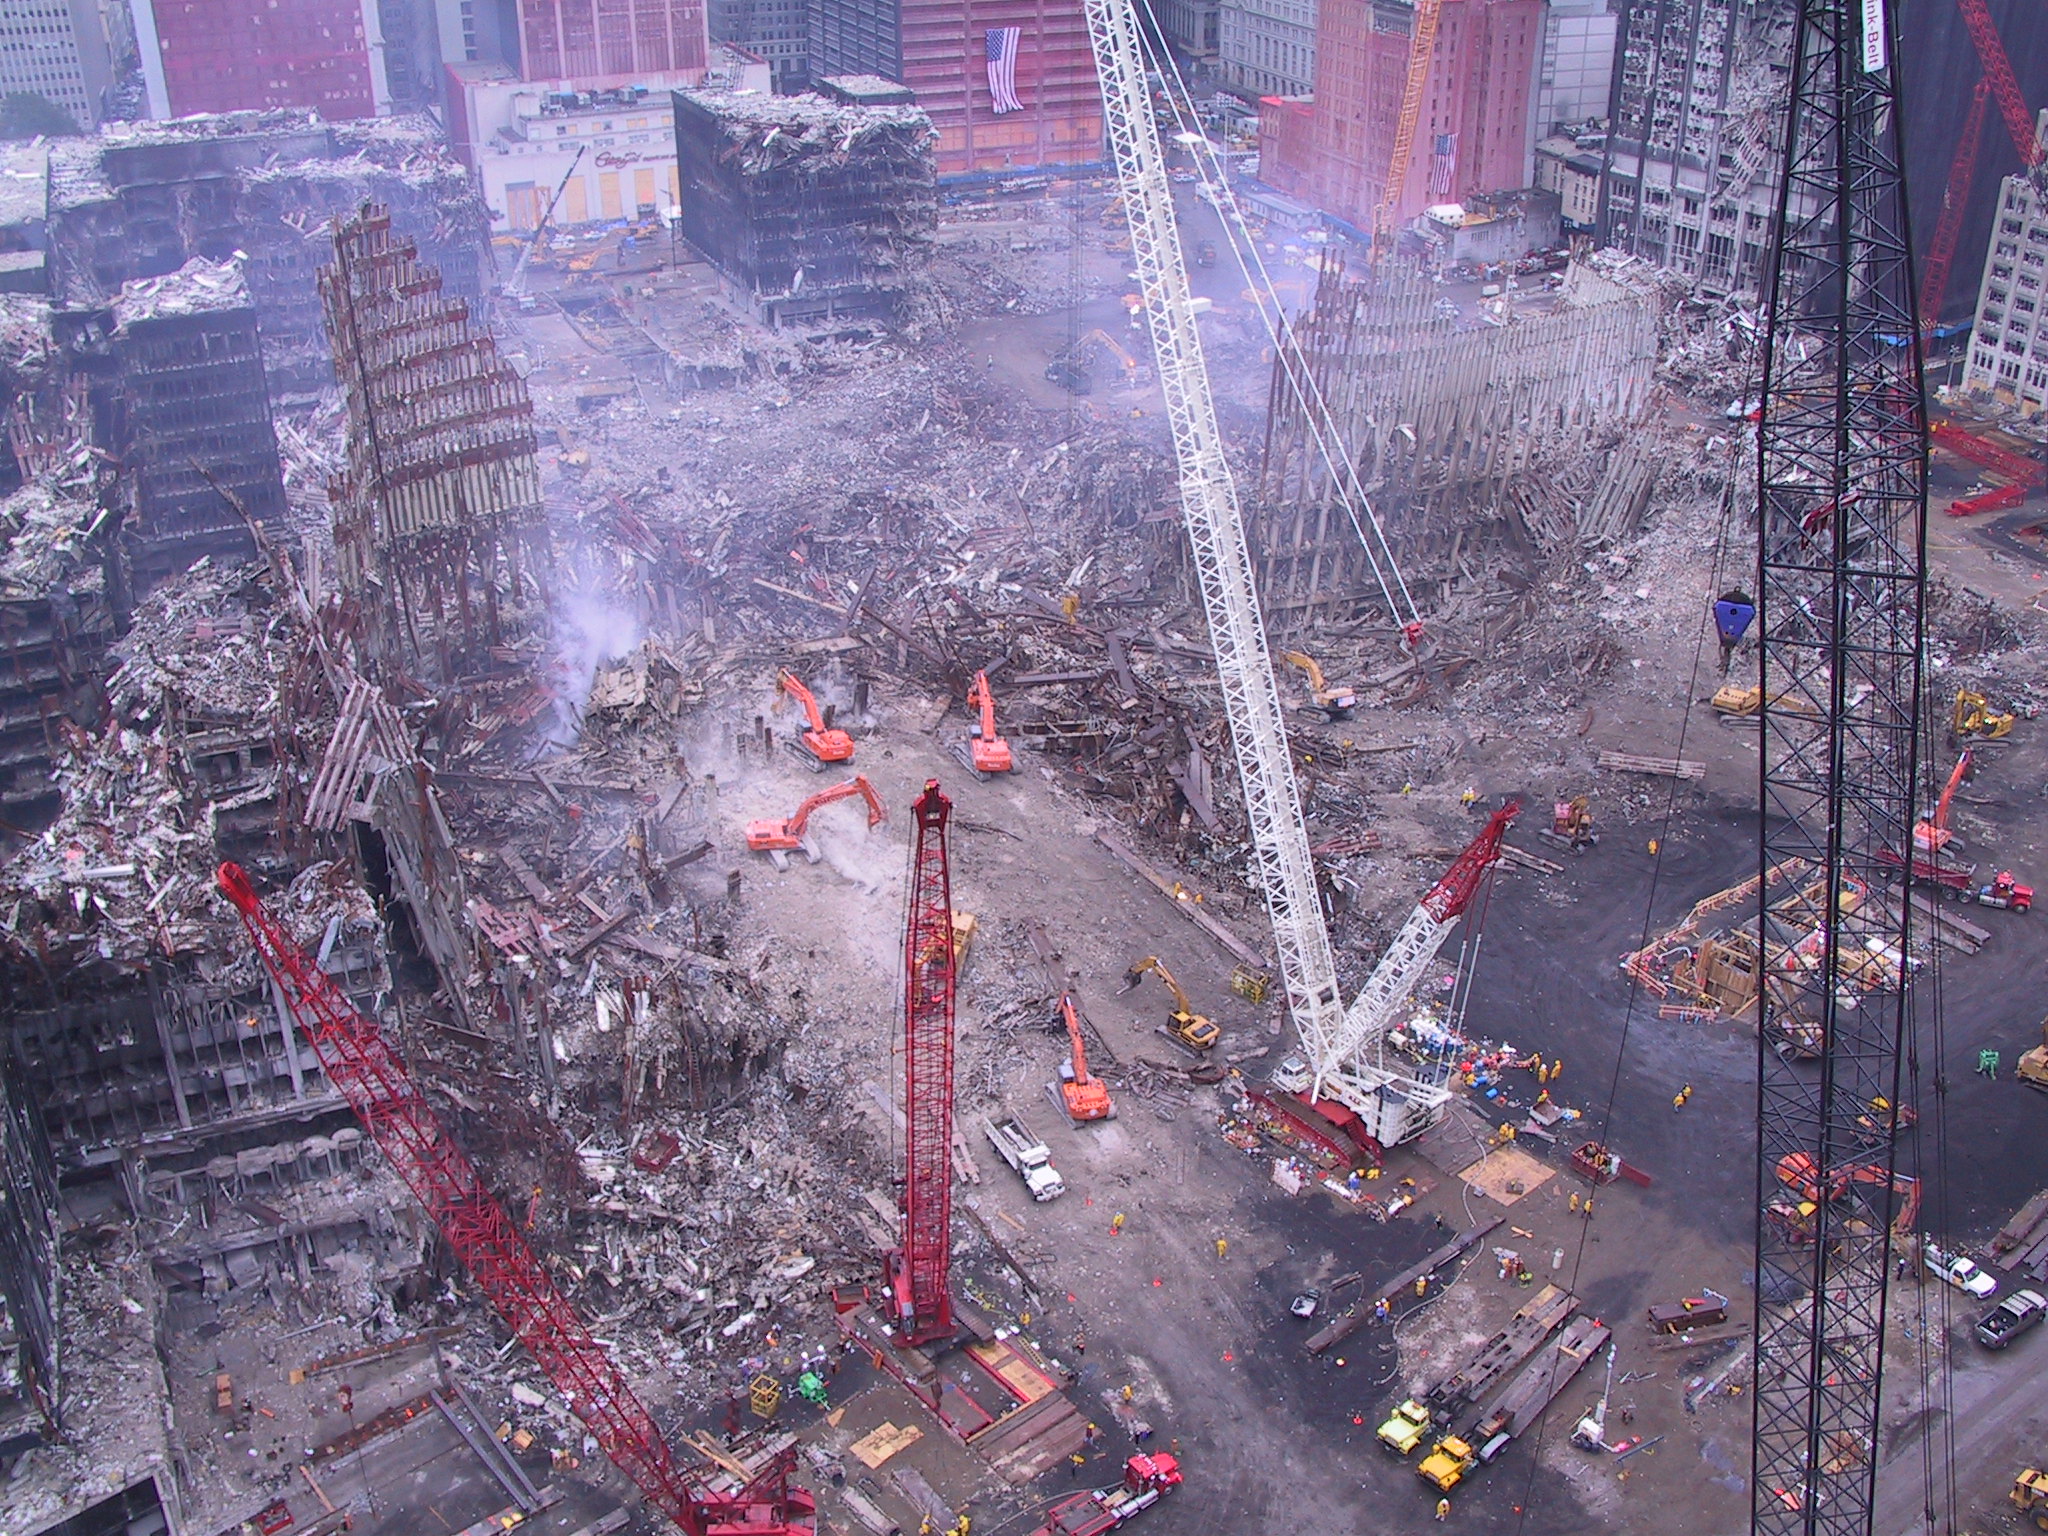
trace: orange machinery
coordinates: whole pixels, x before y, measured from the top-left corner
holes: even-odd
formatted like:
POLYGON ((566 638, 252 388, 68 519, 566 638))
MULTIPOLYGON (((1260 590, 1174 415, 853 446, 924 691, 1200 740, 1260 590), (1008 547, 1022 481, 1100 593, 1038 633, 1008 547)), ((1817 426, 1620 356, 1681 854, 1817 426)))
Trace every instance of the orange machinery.
POLYGON ((805 713, 809 727, 801 733, 800 740, 818 766, 852 761, 856 746, 848 732, 827 726, 814 696, 804 684, 787 670, 778 674, 777 690, 796 700, 805 713))
POLYGON ((983 775, 1012 772, 1015 766, 1011 746, 996 730, 994 700, 985 671, 977 672, 969 690, 967 702, 970 708, 978 711, 978 719, 971 725, 970 760, 973 771, 983 775))
POLYGON ((1931 818, 1916 825, 1913 832, 1915 851, 1921 853, 1940 852, 1955 836, 1947 824, 1953 798, 1959 786, 1968 775, 1973 763, 1973 751, 1965 747, 1947 782, 1931 818))
POLYGON ((865 775, 856 774, 853 778, 808 797, 788 820, 761 819, 749 822, 746 828, 747 845, 753 851, 776 853, 800 848, 810 815, 824 806, 860 794, 868 803, 870 828, 886 822, 886 809, 865 775))
POLYGON ((1062 993, 1059 1006, 1070 1040, 1070 1061, 1062 1066, 1059 1093, 1063 1108, 1071 1120, 1078 1123, 1114 1118, 1115 1110, 1107 1089, 1100 1079, 1090 1075, 1079 1018, 1070 993, 1062 993))

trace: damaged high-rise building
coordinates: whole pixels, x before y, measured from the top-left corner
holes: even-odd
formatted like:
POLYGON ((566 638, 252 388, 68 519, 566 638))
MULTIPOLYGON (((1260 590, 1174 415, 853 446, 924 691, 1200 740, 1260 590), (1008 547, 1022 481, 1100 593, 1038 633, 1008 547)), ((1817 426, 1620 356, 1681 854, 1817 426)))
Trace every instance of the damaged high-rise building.
POLYGON ((492 654, 535 633, 545 613, 546 538, 531 404, 522 378, 498 353, 489 333, 471 326, 467 301, 444 291, 440 273, 419 259, 417 245, 394 234, 390 210, 370 204, 334 229, 332 265, 321 273, 319 288, 348 415, 348 466, 330 487, 337 569, 342 588, 363 607, 370 653, 379 672, 435 682, 497 670, 492 654))
POLYGON ((1706 293, 1756 293, 1764 278, 1782 154, 1782 128, 1791 58, 1793 10, 1784 0, 1643 0, 1628 7, 1616 60, 1599 224, 1600 240, 1693 278, 1706 293))
MULTIPOLYGON (((825 326, 844 321, 894 321, 921 276, 932 245, 937 217, 933 127, 924 111, 912 105, 848 106, 816 96, 779 97, 711 91, 679 91, 674 94, 677 146, 683 190, 681 230, 769 326, 825 326)), ((859 80, 841 83, 840 95, 860 95, 859 80)), ((885 94, 908 94, 877 78, 871 82, 885 94)))
POLYGON ((475 298, 484 290, 488 222, 470 177, 426 119, 377 119, 328 125, 310 110, 283 109, 110 126, 99 138, 59 141, 51 147, 47 175, 51 298, 67 309, 106 306, 129 281, 173 273, 195 256, 222 263, 241 253, 270 388, 279 400, 316 395, 330 377, 329 352, 314 278, 327 253, 322 227, 370 200, 391 208, 403 226, 416 231, 449 292, 475 298))

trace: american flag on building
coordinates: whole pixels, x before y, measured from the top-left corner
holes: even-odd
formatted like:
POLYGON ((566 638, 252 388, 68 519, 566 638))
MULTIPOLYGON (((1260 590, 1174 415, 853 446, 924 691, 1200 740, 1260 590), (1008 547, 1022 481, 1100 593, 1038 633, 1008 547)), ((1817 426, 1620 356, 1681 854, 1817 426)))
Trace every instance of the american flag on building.
POLYGON ((1447 198, 1452 195, 1455 180, 1456 158, 1456 133, 1435 135, 1430 169, 1429 194, 1434 197, 1447 198))
POLYGON ((1016 72, 1022 29, 1018 27, 988 28, 986 36, 987 70, 994 111, 998 114, 1023 110, 1023 106, 1016 93, 1016 72))

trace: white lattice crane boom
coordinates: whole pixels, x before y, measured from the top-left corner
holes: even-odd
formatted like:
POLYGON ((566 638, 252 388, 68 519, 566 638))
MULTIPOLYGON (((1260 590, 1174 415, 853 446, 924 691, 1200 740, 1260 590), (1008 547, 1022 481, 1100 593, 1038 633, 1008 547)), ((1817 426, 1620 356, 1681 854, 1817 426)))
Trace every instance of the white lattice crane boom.
MULTIPOLYGON (((1223 449, 1179 238, 1166 162, 1153 115, 1139 23, 1131 0, 1087 0, 1087 15, 1103 99, 1107 134, 1115 161, 1179 468, 1183 513, 1204 604, 1289 1009, 1311 1068, 1305 1087, 1340 1099, 1382 1145, 1394 1145, 1440 1117, 1447 1093, 1387 1069, 1362 1032, 1380 1029, 1401 998, 1381 1002, 1375 989, 1348 1013, 1339 993, 1334 956, 1322 912, 1286 734, 1284 713, 1261 618, 1236 485, 1223 449)), ((1389 978, 1418 975, 1443 938, 1440 933, 1412 937, 1407 950, 1381 964, 1389 978)))

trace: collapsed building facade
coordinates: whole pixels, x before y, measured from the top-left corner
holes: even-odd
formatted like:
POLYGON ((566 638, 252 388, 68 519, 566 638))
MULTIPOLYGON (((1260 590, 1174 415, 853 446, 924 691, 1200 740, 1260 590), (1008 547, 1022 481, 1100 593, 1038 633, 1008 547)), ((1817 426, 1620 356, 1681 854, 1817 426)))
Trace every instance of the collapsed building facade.
POLYGON ((1266 611, 1288 626, 1374 607, 1380 594, 1356 520, 1366 514, 1345 496, 1347 473, 1332 474, 1304 399, 1327 401, 1358 483, 1405 569, 1451 586, 1504 552, 1531 567, 1563 548, 1597 548, 1632 534, 1648 505, 1657 471, 1655 450, 1630 429, 1649 403, 1658 350, 1657 301, 1580 265, 1571 270, 1548 313, 1510 313, 1503 302, 1492 323, 1459 330, 1446 315, 1434 285, 1402 275, 1355 282, 1333 266, 1325 271, 1312 315, 1295 329, 1274 369, 1272 413, 1250 528, 1266 611))
POLYGON ((921 273, 935 233, 937 212, 935 137, 930 118, 918 107, 842 105, 817 96, 778 97, 706 91, 674 92, 683 231, 769 326, 824 326, 840 321, 894 322, 921 273))
POLYGON ((366 200, 390 207, 419 234, 450 291, 475 299, 487 285, 488 231, 484 211, 466 173, 423 119, 369 119, 329 125, 310 110, 282 109, 109 126, 98 138, 57 141, 47 164, 51 298, 64 308, 87 310, 110 303, 126 282, 173 273, 195 257, 223 263, 240 251, 271 389, 278 399, 302 398, 326 384, 331 364, 315 277, 327 257, 324 234, 328 220, 352 213, 366 200))

